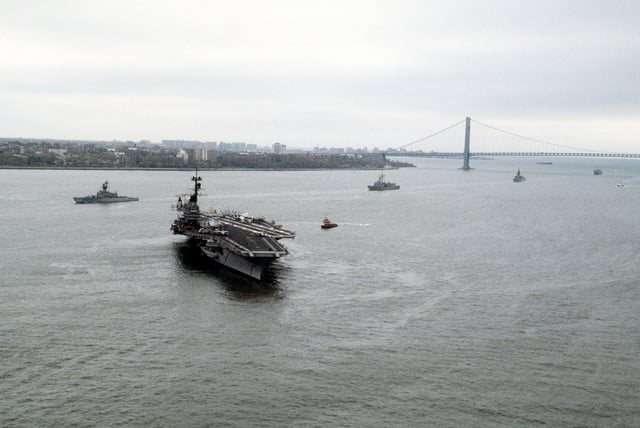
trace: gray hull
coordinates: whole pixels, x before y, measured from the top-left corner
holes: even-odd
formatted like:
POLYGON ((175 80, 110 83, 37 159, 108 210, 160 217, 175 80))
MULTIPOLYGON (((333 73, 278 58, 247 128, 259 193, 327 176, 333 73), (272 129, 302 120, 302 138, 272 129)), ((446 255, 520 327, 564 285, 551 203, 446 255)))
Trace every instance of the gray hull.
POLYGON ((398 189, 401 187, 398 185, 384 186, 380 186, 370 185, 368 187, 370 191, 375 191, 394 190, 398 189))
POLYGON ((139 198, 135 197, 127 197, 105 198, 97 198, 92 196, 90 197, 74 197, 74 201, 78 204, 106 204, 111 203, 126 202, 139 201, 139 198))
POLYGON ((210 259, 214 262, 233 270, 241 273, 257 280, 262 280, 263 278, 264 272, 269 265, 272 259, 264 259, 246 258, 235 254, 225 249, 201 247, 202 252, 210 259))

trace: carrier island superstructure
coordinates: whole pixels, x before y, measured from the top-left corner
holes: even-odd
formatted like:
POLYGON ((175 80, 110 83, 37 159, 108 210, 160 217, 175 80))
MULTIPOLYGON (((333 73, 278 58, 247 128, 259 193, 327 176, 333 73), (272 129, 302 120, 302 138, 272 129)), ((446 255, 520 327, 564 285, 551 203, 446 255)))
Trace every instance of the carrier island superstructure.
POLYGON ((196 169, 196 174, 191 179, 194 183, 193 193, 189 196, 184 195, 179 197, 176 208, 178 212, 178 216, 171 226, 172 233, 186 236, 191 244, 197 246, 211 261, 257 280, 263 280, 265 271, 274 260, 288 254, 287 248, 279 240, 285 238, 295 238, 295 233, 284 229, 273 221, 268 221, 261 217, 255 217, 248 214, 213 210, 201 211, 198 202, 202 179, 198 174, 196 169))

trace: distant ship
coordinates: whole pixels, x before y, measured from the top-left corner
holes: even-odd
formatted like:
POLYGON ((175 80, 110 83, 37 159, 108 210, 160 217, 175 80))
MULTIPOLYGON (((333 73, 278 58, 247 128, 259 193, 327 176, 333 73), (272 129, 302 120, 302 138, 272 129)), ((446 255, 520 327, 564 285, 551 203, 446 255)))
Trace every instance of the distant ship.
POLYGON ((515 177, 514 175, 513 182, 522 182, 526 181, 526 179, 525 177, 521 175, 519 168, 515 177))
POLYGON ((202 178, 198 176, 196 171, 196 175, 191 178, 194 183, 194 190, 187 200, 185 195, 179 197, 177 206, 178 216, 171 226, 172 233, 186 236, 191 244, 197 246, 205 256, 213 262, 257 280, 263 280, 265 271, 273 261, 280 257, 288 254, 288 249, 278 241, 284 238, 295 238, 295 233, 284 229, 272 221, 268 221, 263 218, 232 212, 220 213, 214 210, 210 212, 202 212, 198 205, 198 197, 202 178))
POLYGON ((544 165, 552 165, 552 162, 537 162, 537 164, 544 165))
POLYGON ((91 195, 83 197, 73 197, 74 201, 78 204, 87 204, 98 203, 102 204, 107 203, 126 202, 137 201, 140 199, 137 197, 119 196, 117 192, 108 191, 108 181, 105 181, 101 187, 95 195, 91 195))
POLYGON ((602 175, 603 173, 603 171, 599 168, 597 168, 593 170, 593 174, 596 175, 602 175))
POLYGON ((380 174, 380 175, 377 181, 372 185, 368 185, 368 190, 372 191, 395 190, 400 188, 400 186, 394 183, 390 182, 385 182, 384 179, 384 174, 380 174))

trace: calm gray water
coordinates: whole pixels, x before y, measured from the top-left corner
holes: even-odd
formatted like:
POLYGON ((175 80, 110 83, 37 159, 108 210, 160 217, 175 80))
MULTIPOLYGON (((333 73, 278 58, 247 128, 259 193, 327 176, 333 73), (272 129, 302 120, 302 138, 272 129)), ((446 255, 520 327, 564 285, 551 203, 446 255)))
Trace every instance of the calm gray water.
POLYGON ((201 205, 263 214, 298 232, 295 241, 285 241, 292 254, 277 264, 272 282, 262 288, 194 262, 181 237, 170 234, 175 196, 190 189, 190 172, 0 170, 1 246, 0 325, 0 426, 536 426, 640 426, 640 161, 597 160, 605 175, 594 177, 595 159, 552 159, 554 165, 538 165, 535 158, 472 161, 473 172, 459 171, 460 161, 417 159, 419 167, 388 172, 388 178, 402 186, 398 192, 368 192, 365 187, 377 178, 377 171, 205 172, 201 205), (74 205, 72 197, 94 193, 105 178, 121 194, 140 197, 140 202, 108 206, 74 205), (340 227, 321 231, 320 222, 326 214, 340 227), (518 166, 528 181, 515 185, 511 180, 518 166))

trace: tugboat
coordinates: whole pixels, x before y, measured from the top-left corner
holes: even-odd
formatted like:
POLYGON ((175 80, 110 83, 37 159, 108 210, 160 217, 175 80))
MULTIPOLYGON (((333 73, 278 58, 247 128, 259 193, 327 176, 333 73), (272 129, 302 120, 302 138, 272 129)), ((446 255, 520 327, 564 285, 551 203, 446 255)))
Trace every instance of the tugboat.
POLYGON ((102 203, 100 204, 108 203, 139 201, 138 197, 119 196, 117 192, 108 191, 108 181, 105 181, 95 195, 91 195, 83 197, 75 197, 73 198, 76 203, 79 204, 102 203))
POLYGON ((323 229, 327 229, 334 228, 338 226, 338 224, 332 222, 326 217, 325 217, 322 222, 321 227, 323 229))
POLYGON ((526 181, 526 179, 525 177, 521 175, 519 168, 515 177, 514 175, 513 182, 522 182, 526 181))
POLYGON ((259 281, 264 280, 264 273, 271 263, 280 257, 288 254, 288 249, 278 241, 284 238, 295 238, 295 233, 284 229, 273 221, 268 221, 263 218, 234 212, 220 212, 210 209, 208 213, 201 211, 198 205, 198 197, 201 187, 202 178, 198 174, 196 168, 196 175, 191 178, 194 183, 194 189, 187 201, 186 196, 182 195, 178 198, 177 206, 178 216, 171 226, 172 233, 186 236, 189 243, 199 248, 203 254, 213 262, 223 266, 259 281))
POLYGON ((390 182, 385 182, 384 179, 384 174, 380 174, 380 175, 377 181, 372 185, 368 185, 368 190, 372 191, 395 190, 400 188, 400 186, 394 183, 390 182))
POLYGON ((599 168, 597 168, 593 170, 593 174, 596 175, 602 175, 603 173, 603 171, 599 168))

